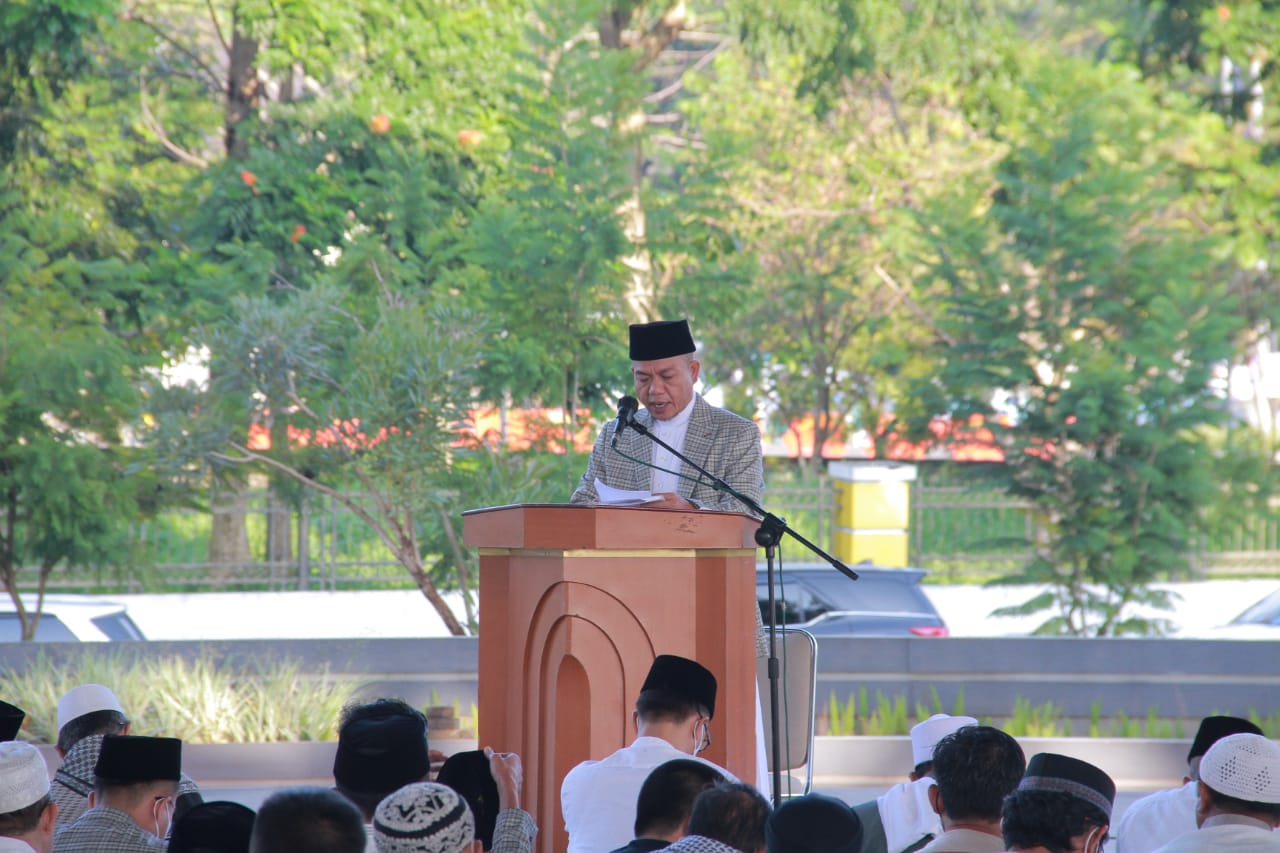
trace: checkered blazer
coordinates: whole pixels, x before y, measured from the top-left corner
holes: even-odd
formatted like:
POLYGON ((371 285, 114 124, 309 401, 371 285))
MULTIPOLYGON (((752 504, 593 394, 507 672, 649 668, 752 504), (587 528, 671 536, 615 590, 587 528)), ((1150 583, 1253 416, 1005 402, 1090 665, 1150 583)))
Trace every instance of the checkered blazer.
MULTIPOLYGON (((761 436, 758 428, 753 422, 711 405, 697 394, 686 432, 682 453, 741 493, 759 504, 763 491, 763 470, 761 436)), ((593 481, 597 478, 614 488, 649 491, 653 470, 629 460, 621 454, 650 463, 654 445, 651 439, 633 430, 624 431, 618 438, 617 453, 611 446, 617 426, 616 419, 606 423, 596 441, 587 468, 571 498, 571 503, 588 504, 598 500, 593 481)), ((747 513, 748 509, 739 501, 726 493, 717 492, 711 483, 688 464, 682 464, 676 493, 703 509, 747 513)), ((655 419, 646 409, 635 414, 636 422, 651 429, 655 419)))

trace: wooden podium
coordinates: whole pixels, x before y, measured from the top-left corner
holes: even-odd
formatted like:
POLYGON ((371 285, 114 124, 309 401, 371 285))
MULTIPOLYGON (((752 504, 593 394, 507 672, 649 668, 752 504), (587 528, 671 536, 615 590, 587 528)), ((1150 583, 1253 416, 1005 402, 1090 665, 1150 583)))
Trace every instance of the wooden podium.
POLYGON ((521 505, 464 512, 464 542, 480 549, 479 745, 520 753, 525 769, 524 805, 539 825, 539 853, 565 850, 566 840, 559 800, 560 781, 580 761, 603 758, 635 738, 631 710, 654 656, 668 652, 696 659, 718 677, 717 709, 711 727, 714 742, 703 755, 747 782, 756 780, 755 533, 758 523, 745 515, 714 512, 564 505, 521 505))

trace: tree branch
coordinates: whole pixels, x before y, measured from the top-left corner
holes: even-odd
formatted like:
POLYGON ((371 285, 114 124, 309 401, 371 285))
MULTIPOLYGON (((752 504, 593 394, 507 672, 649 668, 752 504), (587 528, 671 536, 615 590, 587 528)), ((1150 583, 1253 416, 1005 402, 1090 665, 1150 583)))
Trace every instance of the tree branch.
POLYGON ((171 141, 161 124, 151 111, 147 101, 146 82, 144 75, 139 72, 139 89, 140 105, 144 123, 157 137, 161 145, 179 161, 203 170, 208 168, 208 162, 197 156, 186 151, 171 141))
POLYGON ((121 15, 123 20, 138 23, 151 31, 163 41, 185 56, 207 75, 207 82, 213 91, 221 91, 223 87, 220 75, 200 57, 187 47, 176 40, 157 24, 145 18, 135 14, 133 10, 128 10, 121 15))

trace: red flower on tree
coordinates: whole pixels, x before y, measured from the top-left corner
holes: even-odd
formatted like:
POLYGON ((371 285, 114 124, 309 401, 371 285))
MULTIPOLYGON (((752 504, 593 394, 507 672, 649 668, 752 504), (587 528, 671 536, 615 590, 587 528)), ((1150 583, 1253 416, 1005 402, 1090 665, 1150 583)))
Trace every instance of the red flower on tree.
POLYGON ((292 243, 297 243, 302 236, 306 233, 306 228, 302 224, 298 224, 294 228, 290 239, 292 243))
POLYGON ((251 188, 254 188, 257 182, 257 176, 253 173, 247 170, 241 170, 240 176, 245 185, 251 188))

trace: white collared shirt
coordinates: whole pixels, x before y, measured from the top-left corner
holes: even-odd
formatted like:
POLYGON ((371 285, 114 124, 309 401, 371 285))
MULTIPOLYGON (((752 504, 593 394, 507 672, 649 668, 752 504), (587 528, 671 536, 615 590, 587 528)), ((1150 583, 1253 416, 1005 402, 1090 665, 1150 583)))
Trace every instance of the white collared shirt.
MULTIPOLYGON (((656 467, 652 470, 651 493, 669 492, 677 492, 682 462, 678 457, 655 443, 652 447, 652 456, 651 463, 656 467)), ((672 418, 665 420, 654 419, 651 429, 654 435, 677 451, 682 452, 689 423, 697 397, 696 393, 685 408, 672 418)))
POLYGON ((653 769, 669 760, 692 758, 715 768, 731 781, 737 781, 734 776, 716 765, 677 749, 665 740, 650 736, 643 736, 602 760, 582 762, 566 775, 561 788, 561 806, 568 836, 568 853, 602 853, 622 847, 634 837, 636 802, 640 787, 653 769))

